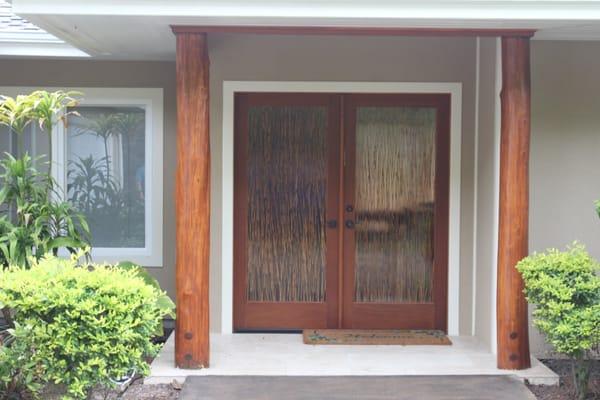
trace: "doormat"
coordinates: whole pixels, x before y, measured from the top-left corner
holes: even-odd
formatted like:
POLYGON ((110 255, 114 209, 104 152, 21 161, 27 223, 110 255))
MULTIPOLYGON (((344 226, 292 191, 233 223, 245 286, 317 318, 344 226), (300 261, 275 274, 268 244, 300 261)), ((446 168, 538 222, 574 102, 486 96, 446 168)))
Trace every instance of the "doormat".
POLYGON ((303 341, 305 344, 318 345, 451 345, 452 343, 446 334, 439 330, 364 330, 342 329, 308 329, 303 331, 303 341))

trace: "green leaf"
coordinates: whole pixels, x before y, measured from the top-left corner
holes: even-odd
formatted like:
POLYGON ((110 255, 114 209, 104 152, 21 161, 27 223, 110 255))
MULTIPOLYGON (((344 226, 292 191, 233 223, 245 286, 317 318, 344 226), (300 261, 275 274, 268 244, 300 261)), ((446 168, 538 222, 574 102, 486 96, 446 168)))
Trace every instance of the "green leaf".
POLYGON ((134 271, 138 277, 144 280, 145 283, 154 287, 160 290, 160 285, 155 277, 149 274, 144 268, 139 265, 129 261, 122 261, 115 265, 118 268, 129 271, 134 271))
POLYGON ((70 237, 59 237, 52 239, 48 242, 47 247, 48 249, 71 248, 80 248, 84 247, 84 243, 77 239, 70 237))

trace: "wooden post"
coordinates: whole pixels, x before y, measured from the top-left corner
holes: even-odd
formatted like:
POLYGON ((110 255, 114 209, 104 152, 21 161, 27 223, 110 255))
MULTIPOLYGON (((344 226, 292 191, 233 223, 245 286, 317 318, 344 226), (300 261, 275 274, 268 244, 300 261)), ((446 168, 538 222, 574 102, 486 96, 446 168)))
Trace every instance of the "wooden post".
POLYGON ((530 367, 528 328, 528 308, 523 292, 523 282, 519 273, 515 268, 517 262, 528 254, 529 160, 530 126, 530 68, 529 37, 502 37, 502 79, 501 108, 500 179, 497 299, 497 323, 498 369, 524 369, 530 367))
POLYGON ((177 315, 175 335, 175 358, 177 367, 191 369, 209 367, 209 237, 210 215, 210 157, 209 134, 209 64, 206 34, 200 33, 176 33, 177 121, 176 221, 176 269, 177 315))

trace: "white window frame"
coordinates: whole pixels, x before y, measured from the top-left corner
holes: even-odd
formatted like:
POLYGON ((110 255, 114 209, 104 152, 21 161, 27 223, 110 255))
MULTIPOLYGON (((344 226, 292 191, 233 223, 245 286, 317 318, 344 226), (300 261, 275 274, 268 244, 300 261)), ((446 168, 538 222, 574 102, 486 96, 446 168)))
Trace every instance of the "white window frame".
MULTIPOLYGON (((43 87, 0 87, 0 93, 11 96, 30 93, 36 90, 62 90, 77 91, 83 93, 79 106, 122 106, 143 107, 145 111, 145 180, 145 246, 141 248, 110 248, 92 247, 91 255, 94 262, 106 262, 111 263, 127 260, 148 267, 163 267, 163 107, 163 89, 157 88, 119 88, 43 87)), ((51 167, 53 176, 61 188, 66 189, 67 177, 67 141, 65 127, 61 124, 57 124, 53 131, 52 145, 53 163, 51 167)))

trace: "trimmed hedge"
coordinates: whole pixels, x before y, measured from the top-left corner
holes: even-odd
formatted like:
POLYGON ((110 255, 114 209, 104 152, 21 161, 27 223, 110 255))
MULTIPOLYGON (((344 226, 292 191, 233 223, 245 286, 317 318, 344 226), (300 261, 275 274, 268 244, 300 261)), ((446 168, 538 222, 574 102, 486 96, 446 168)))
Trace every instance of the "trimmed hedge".
POLYGON ((42 382, 66 385, 68 392, 67 398, 84 398, 94 386, 114 386, 114 381, 135 371, 146 375, 150 370, 145 358, 157 354, 158 347, 152 344, 150 338, 161 328, 162 318, 173 311, 173 303, 165 300, 165 293, 146 282, 137 269, 124 269, 109 265, 93 265, 88 268, 79 267, 75 258, 68 260, 47 256, 38 261, 34 261, 30 269, 12 267, 0 273, 0 307, 6 307, 12 310, 15 324, 29 333, 24 337, 16 337, 20 347, 26 342, 31 354, 30 363, 42 382))

